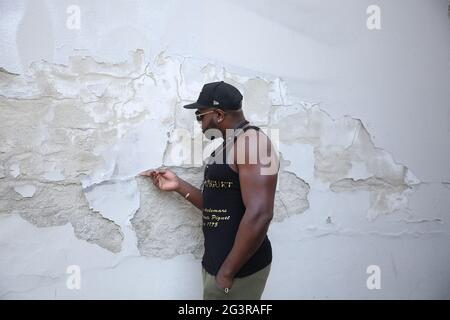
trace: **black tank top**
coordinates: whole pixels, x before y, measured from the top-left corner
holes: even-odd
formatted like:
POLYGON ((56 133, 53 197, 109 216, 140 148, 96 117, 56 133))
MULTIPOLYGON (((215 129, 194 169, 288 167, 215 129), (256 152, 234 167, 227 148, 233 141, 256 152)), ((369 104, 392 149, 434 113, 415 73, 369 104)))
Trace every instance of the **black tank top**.
MULTIPOLYGON (((226 162, 226 152, 224 152, 226 145, 226 141, 210 155, 214 157, 216 152, 222 152, 223 154, 222 163, 213 162, 206 165, 205 168, 202 193, 203 197, 203 216, 204 252, 202 264, 206 271, 212 275, 216 275, 228 254, 231 250, 242 218, 245 212, 245 207, 242 199, 238 173, 231 168, 226 162)), ((272 259, 272 249, 267 234, 258 250, 237 273, 234 277, 244 277, 252 274, 262 269, 271 263, 272 259)), ((251 128, 259 130, 259 127, 249 126, 240 130, 246 131, 251 128)), ((234 129, 241 128, 249 122, 245 121, 234 129)))

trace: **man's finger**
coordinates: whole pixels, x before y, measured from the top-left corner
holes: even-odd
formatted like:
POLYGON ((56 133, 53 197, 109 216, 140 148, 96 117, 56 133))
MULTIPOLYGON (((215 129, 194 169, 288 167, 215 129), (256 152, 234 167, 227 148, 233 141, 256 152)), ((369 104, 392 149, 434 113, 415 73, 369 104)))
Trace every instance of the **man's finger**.
POLYGON ((155 170, 148 170, 144 171, 140 173, 139 174, 139 175, 144 176, 152 176, 150 175, 154 174, 155 170))
POLYGON ((160 177, 158 175, 157 181, 159 189, 160 187, 161 189, 162 183, 160 177))

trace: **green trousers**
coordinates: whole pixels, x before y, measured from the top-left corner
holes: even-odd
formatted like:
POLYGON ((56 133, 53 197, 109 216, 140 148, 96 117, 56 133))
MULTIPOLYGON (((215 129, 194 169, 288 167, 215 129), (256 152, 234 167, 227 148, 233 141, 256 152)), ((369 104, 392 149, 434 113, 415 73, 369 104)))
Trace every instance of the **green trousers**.
POLYGON ((266 282, 270 272, 271 264, 268 265, 268 266, 257 272, 248 276, 240 278, 234 278, 233 284, 231 288, 227 293, 216 285, 215 276, 210 274, 202 267, 203 279, 203 300, 260 300, 266 284, 266 282))

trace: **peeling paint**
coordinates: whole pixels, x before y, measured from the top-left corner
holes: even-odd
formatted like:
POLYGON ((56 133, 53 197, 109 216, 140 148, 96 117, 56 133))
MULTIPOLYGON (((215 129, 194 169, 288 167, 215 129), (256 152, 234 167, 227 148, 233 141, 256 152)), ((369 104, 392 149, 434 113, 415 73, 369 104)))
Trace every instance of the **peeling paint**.
POLYGON ((370 192, 370 206, 367 212, 368 218, 371 220, 375 219, 379 214, 387 214, 407 207, 408 202, 408 198, 414 190, 410 187, 402 183, 396 185, 379 178, 370 177, 372 178, 355 180, 353 179, 343 179, 335 182, 330 185, 330 189, 335 192, 349 192, 362 190, 370 192))
POLYGON ((225 80, 237 86, 245 94, 244 111, 247 118, 260 127, 280 129, 280 151, 284 158, 275 200, 275 221, 280 221, 293 215, 307 211, 310 205, 308 195, 311 189, 335 192, 349 192, 365 190, 371 194, 367 214, 370 219, 405 208, 413 185, 419 182, 407 167, 396 163, 389 153, 375 146, 361 120, 348 117, 334 120, 320 107, 320 103, 300 101, 288 95, 286 85, 281 79, 267 79, 236 74, 213 64, 200 64, 187 58, 178 59, 161 52, 153 62, 147 62, 143 50, 130 52, 130 59, 121 63, 109 63, 82 56, 71 56, 69 65, 57 65, 42 61, 33 63, 27 75, 15 75, 4 71, 0 73, 0 104, 2 109, 0 135, 2 143, 1 162, 8 164, 15 181, 3 176, 4 188, 17 188, 27 182, 38 187, 36 194, 28 189, 24 194, 34 196, 30 201, 10 201, 16 197, 6 191, 2 199, 4 212, 17 213, 37 226, 48 226, 72 223, 77 236, 115 252, 119 251, 123 237, 122 229, 130 222, 137 235, 137 245, 141 254, 168 258, 178 254, 191 253, 198 257, 201 251, 201 233, 193 209, 179 200, 176 195, 158 194, 140 178, 134 181, 136 174, 143 170, 163 165, 175 167, 183 178, 192 179, 198 182, 201 177, 201 167, 182 165, 191 161, 190 155, 177 154, 177 150, 189 143, 178 139, 175 130, 181 128, 187 129, 196 137, 202 136, 189 111, 181 108, 182 103, 194 101, 203 83, 218 80, 225 80), (112 194, 124 187, 124 203, 136 209, 125 208, 123 212, 136 212, 134 216, 110 214, 102 203, 112 194), (11 135, 15 127, 22 128, 17 134, 11 135), (170 217, 165 212, 179 212, 170 217), (46 206, 46 213, 39 210, 46 206))

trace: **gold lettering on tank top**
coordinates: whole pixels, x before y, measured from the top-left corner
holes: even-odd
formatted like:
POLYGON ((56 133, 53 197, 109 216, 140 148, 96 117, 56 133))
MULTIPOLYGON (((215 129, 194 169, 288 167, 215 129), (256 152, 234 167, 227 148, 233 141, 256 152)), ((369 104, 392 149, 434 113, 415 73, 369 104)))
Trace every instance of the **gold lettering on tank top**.
POLYGON ((204 208, 203 211, 205 213, 211 213, 207 215, 203 214, 203 225, 207 227, 216 228, 219 224, 219 222, 224 221, 230 220, 230 215, 226 216, 221 216, 217 214, 224 213, 227 213, 227 209, 218 209, 204 208), (212 213, 216 213, 216 214, 212 214, 212 213))
POLYGON ((232 181, 223 181, 207 179, 204 182, 204 187, 211 188, 213 188, 226 189, 231 187, 233 183, 232 181))

